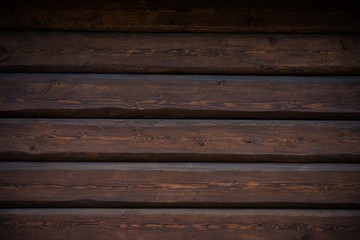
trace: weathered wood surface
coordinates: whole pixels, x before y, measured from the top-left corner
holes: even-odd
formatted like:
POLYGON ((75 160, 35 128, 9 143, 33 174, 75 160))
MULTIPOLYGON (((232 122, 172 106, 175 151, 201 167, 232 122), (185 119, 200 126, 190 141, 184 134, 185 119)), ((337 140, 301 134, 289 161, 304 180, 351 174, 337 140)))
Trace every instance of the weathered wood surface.
POLYGON ((110 31, 141 32, 211 32, 272 33, 276 32, 289 33, 299 32, 308 33, 330 33, 359 32, 360 20, 359 21, 360 10, 356 5, 357 1, 312 1, 308 0, 298 1, 267 1, 263 0, 257 1, 235 1, 231 0, 211 1, 200 0, 164 1, 145 0, 139 1, 125 0, 119 1, 113 0, 107 1, 97 0, 93 1, 75 0, 70 1, 54 0, 50 1, 36 0, 3 0, 0 10, 0 29, 39 30, 110 31))
POLYGON ((274 210, 258 209, 250 210, 210 209, 182 209, 178 210, 172 209, 162 210, 158 209, 46 209, 0 209, 0 239, 34 240, 58 240, 63 239, 76 240, 80 239, 97 240, 111 240, 126 239, 131 240, 146 239, 150 240, 165 239, 184 240, 182 239, 215 240, 223 239, 230 240, 291 240, 295 239, 322 240, 357 239, 360 233, 360 210, 274 210))
POLYGON ((338 207, 343 208, 360 206, 360 166, 356 164, 277 164, 215 163, 75 163, 51 163, 1 162, 0 167, 0 202, 1 206, 42 207, 168 207, 276 207, 282 208, 287 207, 305 208, 310 207, 338 207))
POLYGON ((210 7, 208 1, 98 0, 49 1, 37 0, 6 0, 1 2, 0 16, 0 157, 0 239, 49 240, 181 239, 218 240, 238 239, 253 240, 358 239, 360 231, 360 121, 360 107, 360 52, 360 10, 354 1, 238 1, 226 0, 213 2, 210 7), (175 120, 136 120, 131 118, 171 118, 175 120), (83 119, 76 118, 128 118, 123 120, 83 119), (180 118, 202 118, 202 120, 176 120, 180 118), (169 73, 169 75, 149 75, 149 73, 169 73))
POLYGON ((252 34, 177 34, 161 33, 157 34, 107 33, 39 32, 5 32, 0 32, 0 71, 21 72, 80 72, 147 73, 177 73, 272 74, 278 75, 287 74, 360 74, 360 36, 344 34, 340 35, 312 35, 252 34))
POLYGON ((61 119, 0 119, 0 134, 2 141, 0 148, 1 160, 27 160, 68 161, 83 160, 87 161, 98 160, 104 161, 155 160, 176 161, 180 160, 195 161, 262 161, 293 162, 299 161, 342 162, 359 162, 360 121, 288 121, 264 120, 147 120, 61 119))
POLYGON ((253 76, 246 76, 156 75, 75 74, 2 74, 0 76, 0 117, 68 117, 72 118, 81 117, 162 118, 212 118, 233 119, 237 118, 288 119, 360 119, 360 76, 319 77, 253 76))

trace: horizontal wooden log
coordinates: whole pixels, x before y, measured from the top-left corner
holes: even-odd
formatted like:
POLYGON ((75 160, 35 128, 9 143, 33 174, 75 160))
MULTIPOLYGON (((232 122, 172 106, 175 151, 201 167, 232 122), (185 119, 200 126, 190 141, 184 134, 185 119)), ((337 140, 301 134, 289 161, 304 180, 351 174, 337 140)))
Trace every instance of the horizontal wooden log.
POLYGON ((1 162, 0 167, 0 202, 2 206, 21 207, 271 207, 296 207, 300 208, 317 207, 339 207, 344 208, 360 206, 360 164, 256 164, 234 163, 51 163, 1 162))
POLYGON ((360 121, 290 121, 260 120, 139 120, 51 119, 0 119, 0 136, 2 140, 0 147, 0 159, 5 160, 27 160, 66 161, 81 160, 90 161, 94 160, 109 161, 146 160, 185 161, 252 161, 305 162, 310 161, 359 162, 360 121))
POLYGON ((360 210, 270 210, 258 209, 250 210, 210 209, 166 209, 162 210, 148 209, 0 209, 0 232, 3 239, 36 240, 55 240, 64 239, 73 240, 86 239, 91 240, 146 239, 150 240, 161 239, 168 239, 181 240, 186 239, 209 240, 229 239, 258 240, 270 239, 275 240, 293 239, 322 240, 355 239, 360 235, 360 210))
POLYGON ((145 75, 51 74, 4 74, 0 75, 1 82, 0 89, 0 117, 82 117, 159 118, 224 118, 296 119, 360 119, 360 77, 356 76, 326 77, 278 77, 230 76, 170 75, 145 75))
POLYGON ((0 32, 0 71, 21 72, 86 72, 141 73, 163 73, 250 74, 274 74, 278 75, 287 74, 360 74, 360 35, 287 35, 275 34, 271 35, 221 34, 159 34, 103 33, 44 32, 5 32, 0 32))
POLYGON ((36 0, 3 0, 0 12, 0 29, 39 30, 64 30, 150 32, 237 32, 241 33, 278 32, 288 33, 299 32, 307 33, 338 32, 359 32, 360 21, 358 17, 360 13, 354 1, 312 1, 308 0, 298 1, 267 1, 263 0, 257 1, 234 1, 230 0, 212 1, 201 0, 163 1, 146 0, 138 1, 124 0, 120 1, 112 0, 103 1, 99 0, 92 1, 78 0, 67 1, 55 0, 50 1, 36 0))

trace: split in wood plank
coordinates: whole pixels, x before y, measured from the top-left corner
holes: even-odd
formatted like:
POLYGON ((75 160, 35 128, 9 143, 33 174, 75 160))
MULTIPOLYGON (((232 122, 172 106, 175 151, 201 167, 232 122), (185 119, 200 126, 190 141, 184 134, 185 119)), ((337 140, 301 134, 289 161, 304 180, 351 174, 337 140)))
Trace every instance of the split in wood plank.
POLYGON ((85 239, 90 240, 146 239, 151 240, 166 239, 181 240, 186 239, 209 240, 227 239, 260 240, 269 239, 273 240, 294 239, 323 240, 356 239, 360 233, 360 210, 280 210, 254 209, 250 210, 220 209, 100 209, 0 209, 0 233, 1 239, 52 240, 66 239, 71 240, 85 239))
POLYGON ((355 1, 348 0, 338 1, 313 1, 309 0, 295 1, 282 0, 272 1, 261 0, 253 1, 238 1, 228 0, 214 1, 198 0, 164 1, 144 0, 140 1, 126 0, 109 0, 105 1, 99 0, 86 1, 82 0, 63 1, 59 0, 44 1, 40 0, 2 0, 0 11, 0 29, 37 30, 103 31, 144 32, 226 32, 251 33, 334 33, 359 32, 360 22, 359 18, 360 12, 355 1))
POLYGON ((281 34, 213 34, 125 33, 34 32, 9 32, 5 31, 0 33, 0 71, 19 72, 88 72, 119 73, 166 73, 221 74, 241 74, 308 75, 321 74, 325 75, 340 74, 360 74, 360 36, 355 34, 326 35, 322 34, 285 35, 281 34))
POLYGON ((1 160, 75 161, 200 161, 232 161, 305 162, 358 162, 360 158, 360 121, 294 121, 272 120, 135 120, 89 119, 0 119, 0 136, 2 140, 0 151, 1 160))
POLYGON ((360 191, 360 165, 356 164, 282 164, 208 163, 61 163, 49 163, 1 162, 0 167, 0 202, 1 206, 22 207, 265 207, 269 208, 276 207, 280 208, 289 207, 305 208, 312 207, 326 208, 335 207, 347 208, 352 207, 359 207, 360 191))
POLYGON ((76 118, 80 117, 123 118, 210 118, 233 119, 237 118, 270 119, 360 119, 360 76, 317 77, 279 76, 233 76, 169 75, 83 74, 27 74, 1 73, 0 78, 0 117, 65 117, 76 118))

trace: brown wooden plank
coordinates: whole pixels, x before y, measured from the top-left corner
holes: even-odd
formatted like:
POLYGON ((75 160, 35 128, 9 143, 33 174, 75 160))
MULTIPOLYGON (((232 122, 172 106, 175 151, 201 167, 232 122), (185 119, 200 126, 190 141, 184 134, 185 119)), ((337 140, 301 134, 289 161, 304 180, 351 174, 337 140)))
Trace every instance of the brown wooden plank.
POLYGON ((186 207, 295 207, 303 208, 314 207, 339 207, 344 208, 360 206, 360 164, 256 164, 234 163, 66 163, 51 163, 1 162, 0 167, 0 205, 5 206, 38 207, 186 207))
POLYGON ((40 0, 3 0, 0 12, 0 29, 41 30, 67 30, 143 32, 237 32, 242 33, 301 32, 305 33, 340 32, 359 32, 360 21, 359 17, 360 11, 354 0, 336 1, 312 1, 308 0, 298 1, 288 1, 284 0, 274 1, 236 1, 230 0, 212 1, 200 0, 162 1, 146 0, 138 1, 124 0, 120 1, 114 0, 103 1, 99 0, 88 1, 82 0, 63 1, 59 0, 46 1, 40 0))
POLYGON ((360 76, 321 77, 249 76, 238 76, 162 75, 64 74, 4 74, 0 75, 0 117, 93 117, 148 118, 225 118, 300 119, 360 119, 360 76))
POLYGON ((178 210, 172 209, 70 209, 0 209, 0 227, 1 239, 36 240, 54 240, 67 239, 71 240, 86 239, 91 240, 146 239, 150 240, 165 239, 184 240, 182 239, 215 240, 223 239, 232 240, 288 240, 292 239, 323 240, 356 239, 360 233, 360 210, 267 210, 263 209, 245 210, 215 209, 182 209, 178 210))
POLYGON ((72 72, 157 73, 165 72, 170 73, 273 74, 279 75, 286 74, 360 74, 360 35, 311 35, 251 34, 245 35, 233 34, 165 34, 98 33, 46 32, 0 32, 0 71, 23 72, 72 72))
POLYGON ((139 120, 51 119, 0 119, 0 134, 2 141, 0 148, 0 155, 2 160, 32 160, 61 161, 84 160, 121 161, 132 160, 201 161, 276 161, 280 162, 309 161, 326 161, 355 162, 359 161, 360 122, 356 121, 290 121, 260 120, 139 120))

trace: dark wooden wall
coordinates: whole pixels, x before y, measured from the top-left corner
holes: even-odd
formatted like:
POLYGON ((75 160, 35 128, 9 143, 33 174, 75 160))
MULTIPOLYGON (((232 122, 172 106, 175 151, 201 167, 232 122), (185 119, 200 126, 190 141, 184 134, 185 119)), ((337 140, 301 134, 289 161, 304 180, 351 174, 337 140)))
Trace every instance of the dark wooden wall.
POLYGON ((6 0, 1 2, 0 17, 0 239, 35 240, 67 239, 72 240, 141 240, 172 239, 220 240, 237 239, 252 240, 359 239, 360 233, 360 10, 356 1, 266 1, 200 0, 84 1, 6 0))

